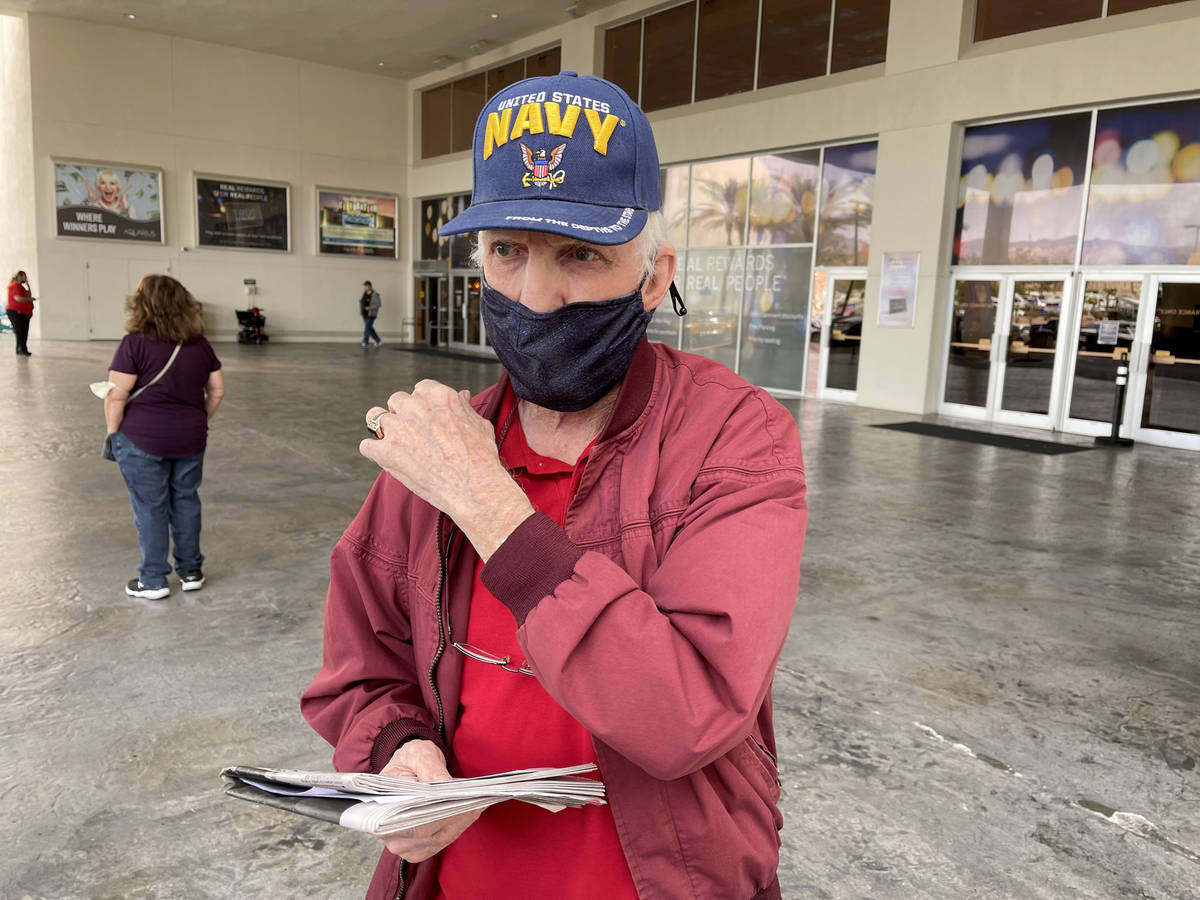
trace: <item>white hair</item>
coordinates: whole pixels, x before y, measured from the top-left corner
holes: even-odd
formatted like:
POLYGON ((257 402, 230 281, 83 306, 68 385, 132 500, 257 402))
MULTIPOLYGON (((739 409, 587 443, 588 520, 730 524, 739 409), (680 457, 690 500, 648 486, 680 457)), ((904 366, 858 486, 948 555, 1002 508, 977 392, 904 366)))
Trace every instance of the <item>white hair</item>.
MULTIPOLYGON (((630 242, 634 244, 638 252, 639 266, 643 279, 649 279, 653 274, 658 255, 667 242, 667 227, 665 218, 660 209, 650 212, 643 230, 630 242)), ((471 254, 471 263, 482 271, 483 265, 483 249, 478 236, 484 232, 477 232, 471 254)))
POLYGON ((667 244, 667 226, 665 217, 660 209, 649 212, 646 224, 635 240, 640 253, 643 278, 647 279, 652 278, 656 261, 661 250, 667 244))

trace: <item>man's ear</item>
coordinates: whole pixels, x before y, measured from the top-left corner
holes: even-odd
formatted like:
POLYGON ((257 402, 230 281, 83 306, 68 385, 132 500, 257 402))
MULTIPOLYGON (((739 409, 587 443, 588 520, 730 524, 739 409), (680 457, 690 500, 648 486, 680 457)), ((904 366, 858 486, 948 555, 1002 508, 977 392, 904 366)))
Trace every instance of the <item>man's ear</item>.
POLYGON ((645 311, 651 311, 657 308, 666 296, 675 274, 677 262, 676 249, 670 245, 663 245, 660 249, 651 274, 642 287, 643 303, 645 311))

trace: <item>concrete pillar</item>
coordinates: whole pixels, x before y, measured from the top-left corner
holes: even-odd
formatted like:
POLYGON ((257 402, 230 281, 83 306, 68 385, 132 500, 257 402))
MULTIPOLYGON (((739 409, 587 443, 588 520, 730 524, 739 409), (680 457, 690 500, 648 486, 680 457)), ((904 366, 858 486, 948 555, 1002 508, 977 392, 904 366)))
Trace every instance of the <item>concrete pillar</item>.
POLYGON ((975 0, 892 0, 889 17, 886 73, 892 75, 957 62, 962 51, 970 42, 970 31, 974 18, 975 0))
POLYGON ((858 380, 858 403, 920 414, 932 411, 936 407, 948 294, 948 274, 957 178, 961 152, 961 128, 951 123, 883 133, 880 138, 860 369, 858 380), (878 327, 881 260, 885 252, 919 251, 920 263, 913 328, 878 327))
MULTIPOLYGON (((6 287, 11 276, 18 270, 25 270, 36 295, 41 290, 38 276, 32 131, 32 109, 28 29, 27 19, 23 15, 0 15, 0 157, 4 162, 4 176, 0 181, 0 287, 6 287)), ((35 316, 30 333, 34 336, 40 335, 40 318, 35 316)))
MULTIPOLYGON (((953 218, 961 153, 961 127, 943 121, 937 124, 880 131, 865 315, 857 394, 858 404, 920 414, 936 409, 944 337, 953 218), (919 251, 920 263, 914 326, 910 328, 878 327, 881 261, 885 252, 919 251)), ((888 76, 955 63, 968 42, 974 7, 972 0, 894 0, 891 8, 886 72, 888 76)))

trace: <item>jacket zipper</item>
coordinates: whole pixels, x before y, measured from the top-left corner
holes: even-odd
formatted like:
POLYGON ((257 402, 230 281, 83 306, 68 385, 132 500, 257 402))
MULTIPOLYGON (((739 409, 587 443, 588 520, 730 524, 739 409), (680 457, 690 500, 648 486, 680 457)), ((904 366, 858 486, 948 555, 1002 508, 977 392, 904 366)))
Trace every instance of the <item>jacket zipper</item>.
MULTIPOLYGON (((435 674, 436 668, 445 649, 447 630, 446 619, 447 614, 443 600, 443 596, 447 579, 450 547, 456 527, 452 524, 444 549, 442 545, 442 523, 445 515, 439 513, 435 528, 435 541, 438 548, 439 560, 439 571, 435 605, 439 630, 439 641, 427 675, 427 680, 437 706, 437 716, 436 733, 445 743, 444 706, 436 685, 435 674)), ((400 860, 398 891, 394 900, 401 900, 406 891, 405 875, 406 861, 400 860)))
POLYGON ((443 548, 442 541, 442 523, 445 518, 444 514, 439 513, 435 529, 435 539, 439 554, 439 573, 435 604, 439 633, 438 645, 426 677, 437 706, 437 715, 436 734, 445 742, 444 706, 436 685, 435 671, 445 650, 448 631, 448 612, 444 598, 447 583, 450 549, 457 526, 452 523, 443 548))

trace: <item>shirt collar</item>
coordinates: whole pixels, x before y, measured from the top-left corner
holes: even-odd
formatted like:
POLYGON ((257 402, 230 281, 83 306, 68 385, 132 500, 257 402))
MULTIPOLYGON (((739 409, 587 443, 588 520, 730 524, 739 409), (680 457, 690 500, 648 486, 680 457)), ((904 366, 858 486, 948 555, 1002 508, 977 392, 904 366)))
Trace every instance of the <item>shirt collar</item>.
POLYGON ((517 398, 510 382, 506 382, 495 422, 495 427, 498 440, 503 436, 503 441, 499 447, 501 462, 511 472, 523 471, 535 475, 548 475, 572 472, 587 459, 596 440, 591 442, 574 464, 539 454, 529 446, 521 425, 517 398), (509 426, 505 432, 506 422, 509 426))

